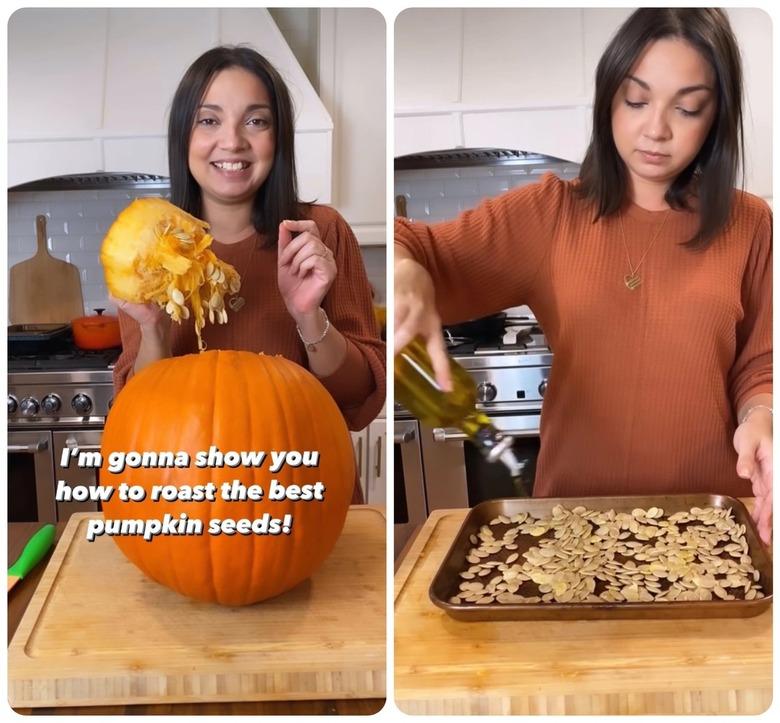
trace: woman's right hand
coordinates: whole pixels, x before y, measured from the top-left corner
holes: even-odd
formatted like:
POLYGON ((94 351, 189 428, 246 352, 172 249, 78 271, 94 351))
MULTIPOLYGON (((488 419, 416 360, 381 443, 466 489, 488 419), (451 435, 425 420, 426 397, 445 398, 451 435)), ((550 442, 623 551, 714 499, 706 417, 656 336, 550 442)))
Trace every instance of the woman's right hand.
POLYGON ((426 346, 438 384, 445 391, 452 391, 452 385, 448 358, 441 330, 441 320, 436 310, 434 286, 431 276, 423 266, 413 259, 397 253, 394 268, 394 287, 395 309, 394 340, 396 354, 405 346, 416 337, 421 337, 426 346))

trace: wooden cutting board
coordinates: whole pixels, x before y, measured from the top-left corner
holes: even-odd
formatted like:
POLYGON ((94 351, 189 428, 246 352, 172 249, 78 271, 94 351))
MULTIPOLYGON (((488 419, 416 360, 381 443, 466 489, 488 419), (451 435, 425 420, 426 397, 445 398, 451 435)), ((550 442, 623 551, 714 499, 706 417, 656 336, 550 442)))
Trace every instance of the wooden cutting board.
POLYGON ((756 714, 767 710, 772 701, 772 609, 752 618, 696 620, 597 620, 509 622, 457 622, 430 601, 427 590, 469 510, 436 510, 426 521, 395 575, 395 702, 403 712, 414 715, 505 714, 574 714, 597 715, 624 714, 756 714))
POLYGON ((10 270, 9 297, 9 319, 12 324, 70 323, 74 319, 84 315, 84 310, 80 276, 78 268, 72 264, 53 257, 47 249, 46 217, 39 214, 36 218, 37 242, 37 252, 33 257, 12 266, 10 270))
POLYGON ((79 513, 72 515, 8 649, 9 701, 13 707, 106 705, 148 703, 384 698, 385 694, 386 587, 385 518, 379 509, 368 506, 350 507, 343 533, 329 558, 315 575, 289 592, 252 606, 231 608, 192 601, 151 581, 126 560, 110 537, 101 537, 90 543, 85 540, 86 520, 100 513, 79 513))

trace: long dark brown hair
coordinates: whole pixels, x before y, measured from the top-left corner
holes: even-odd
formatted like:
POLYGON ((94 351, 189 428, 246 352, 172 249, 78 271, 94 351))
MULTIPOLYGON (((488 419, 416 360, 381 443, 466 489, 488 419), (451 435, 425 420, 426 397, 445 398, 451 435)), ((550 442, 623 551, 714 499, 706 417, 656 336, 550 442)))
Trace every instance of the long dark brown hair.
POLYGON ((741 169, 744 183, 744 145, 742 115, 742 73, 739 49, 724 10, 707 8, 643 8, 634 12, 617 31, 600 59, 596 73, 592 137, 580 170, 579 191, 582 197, 593 202, 596 208, 596 219, 616 213, 624 203, 628 180, 626 167, 618 153, 612 133, 612 105, 615 94, 646 46, 653 41, 670 37, 684 39, 699 51, 716 73, 717 109, 710 131, 697 155, 670 185, 664 198, 672 209, 690 209, 688 194, 694 191, 698 198, 700 219, 697 233, 683 244, 691 249, 705 249, 729 221, 738 171, 741 169))
POLYGON ((243 46, 219 46, 209 50, 196 59, 184 74, 173 97, 168 127, 168 150, 171 193, 171 202, 195 216, 201 217, 202 211, 201 189, 189 170, 188 158, 190 141, 197 109, 213 77, 222 70, 237 67, 253 73, 265 86, 270 96, 275 138, 275 153, 271 171, 255 196, 252 212, 252 221, 255 229, 265 237, 268 245, 274 245, 278 239, 278 227, 283 219, 298 219, 301 212, 298 197, 294 150, 294 125, 293 106, 286 84, 270 62, 253 49, 243 46))

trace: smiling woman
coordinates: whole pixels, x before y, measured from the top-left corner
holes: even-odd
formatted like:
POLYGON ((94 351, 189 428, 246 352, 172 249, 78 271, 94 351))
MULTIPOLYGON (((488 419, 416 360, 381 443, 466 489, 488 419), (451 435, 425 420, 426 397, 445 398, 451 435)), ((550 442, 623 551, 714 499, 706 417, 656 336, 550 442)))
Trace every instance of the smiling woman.
MULTIPOLYGON (((168 144, 172 203, 208 224, 213 240, 211 248, 218 259, 233 266, 241 278, 241 288, 224 299, 231 312, 227 323, 203 330, 203 348, 243 350, 281 355, 309 369, 332 395, 351 429, 362 429, 380 412, 384 399, 385 353, 374 317, 371 291, 355 236, 343 218, 332 208, 299 200, 295 164, 293 107, 288 89, 276 69, 260 54, 245 46, 221 46, 205 52, 188 68, 174 95, 169 121, 168 144)), ((154 361, 199 350, 193 328, 174 324, 158 305, 118 302, 124 350, 114 369, 115 388, 121 389, 129 377, 154 361)), ((359 485, 355 486, 355 502, 361 499, 359 485)))
POLYGON ((270 97, 265 85, 254 74, 239 68, 230 68, 218 74, 211 83, 197 111, 189 149, 189 169, 200 188, 202 204, 210 210, 212 215, 219 208, 253 198, 256 191, 267 180, 273 166, 275 150, 275 134, 270 97))

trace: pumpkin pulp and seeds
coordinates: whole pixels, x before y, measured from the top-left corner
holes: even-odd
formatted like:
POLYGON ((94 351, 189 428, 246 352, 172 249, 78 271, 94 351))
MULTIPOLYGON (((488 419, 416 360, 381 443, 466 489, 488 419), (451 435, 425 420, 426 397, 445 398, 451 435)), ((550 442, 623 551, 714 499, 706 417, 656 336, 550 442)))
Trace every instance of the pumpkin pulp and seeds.
POLYGON ((535 517, 527 512, 498 516, 471 535, 466 568, 461 571, 459 589, 448 601, 453 604, 478 604, 618 603, 756 599, 764 597, 759 571, 754 567, 745 535, 745 525, 737 523, 731 509, 697 507, 667 515, 661 508, 635 509, 631 512, 596 511, 580 506, 570 509, 557 504, 548 516, 535 517), (519 553, 520 536, 528 536, 537 542, 524 552, 519 553))
POLYGON ((219 260, 210 248, 213 238, 208 232, 209 225, 161 198, 143 198, 135 200, 121 212, 107 233, 101 249, 101 259, 109 292, 117 298, 134 303, 154 302, 178 323, 193 316, 199 350, 207 348, 201 334, 207 317, 211 324, 228 322, 223 297, 240 291, 241 281, 239 275, 231 265, 219 260))

